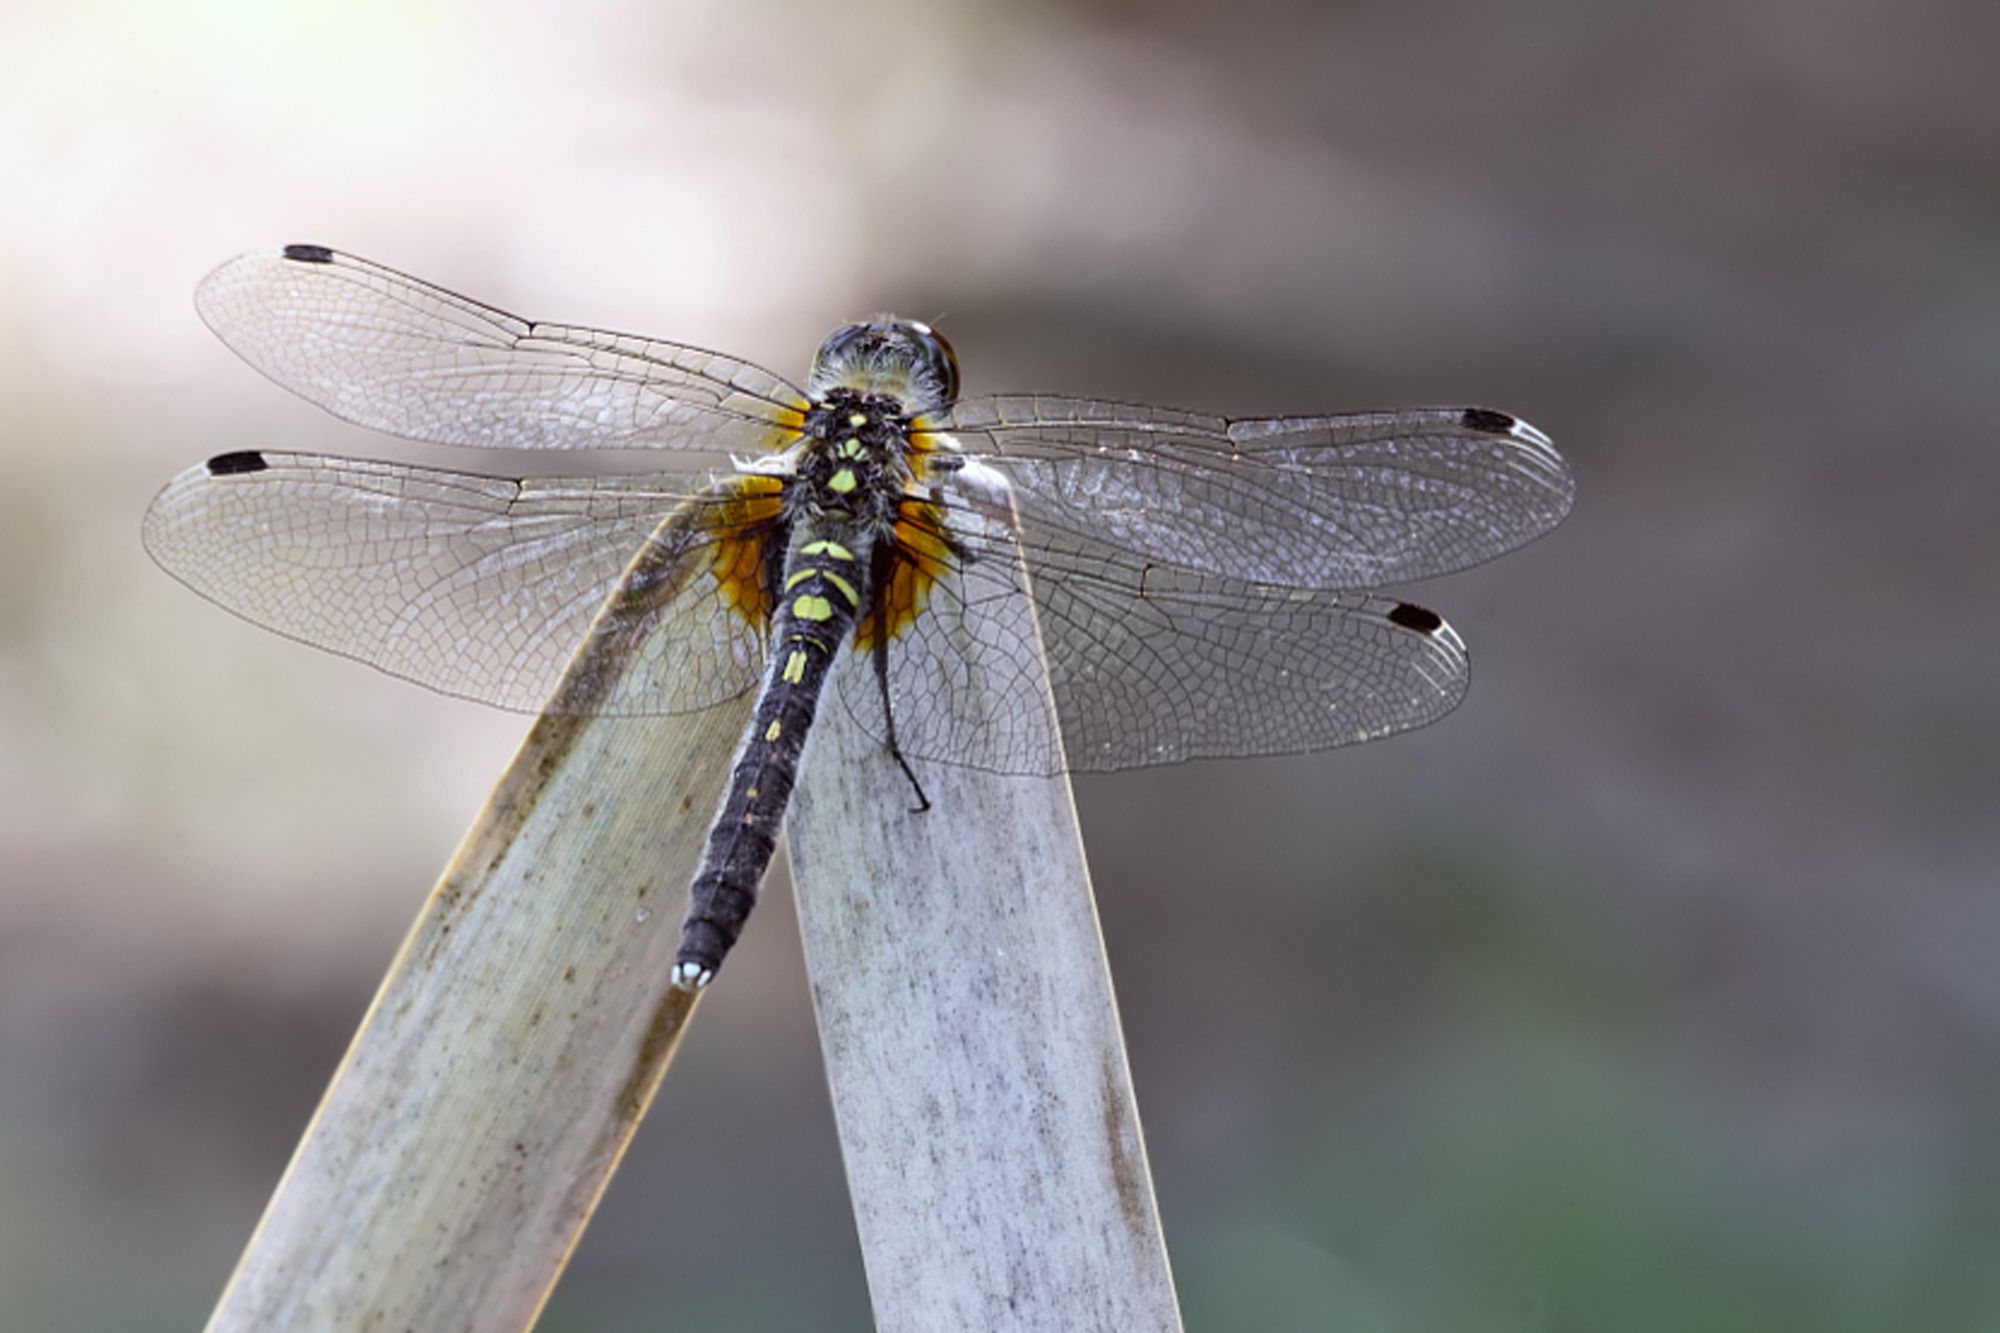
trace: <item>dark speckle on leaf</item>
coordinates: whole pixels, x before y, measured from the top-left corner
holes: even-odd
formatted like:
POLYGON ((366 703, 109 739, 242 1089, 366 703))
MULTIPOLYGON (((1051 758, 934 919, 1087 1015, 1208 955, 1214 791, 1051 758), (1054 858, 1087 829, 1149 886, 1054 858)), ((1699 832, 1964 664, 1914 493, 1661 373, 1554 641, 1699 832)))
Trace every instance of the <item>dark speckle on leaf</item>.
POLYGON ((266 470, 269 466, 262 454, 256 451, 236 451, 217 455, 208 460, 206 467, 211 476, 235 475, 266 470))
POLYGON ((1517 420, 1508 414, 1485 408, 1468 408, 1463 414, 1462 423, 1466 428, 1486 433, 1503 435, 1511 433, 1517 420))
POLYGON ((310 244, 289 244, 284 247, 283 255, 286 259, 308 263, 332 263, 335 253, 328 247, 310 244))
POLYGON ((1387 618, 1394 624, 1421 633, 1433 633, 1442 627, 1443 621, 1435 612, 1407 603, 1398 603, 1388 614, 1387 618))

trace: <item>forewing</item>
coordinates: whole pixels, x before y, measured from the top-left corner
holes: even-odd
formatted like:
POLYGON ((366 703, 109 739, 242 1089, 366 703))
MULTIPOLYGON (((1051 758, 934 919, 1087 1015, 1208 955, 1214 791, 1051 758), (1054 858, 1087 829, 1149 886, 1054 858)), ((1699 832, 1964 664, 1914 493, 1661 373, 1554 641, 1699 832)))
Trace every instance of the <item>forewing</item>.
POLYGON ((1371 588, 1442 574, 1491 559, 1548 531, 1569 511, 1575 486, 1569 468, 1545 435, 1510 415, 1480 408, 1419 409, 1331 416, 1237 420, 1142 406, 1045 396, 970 399, 939 424, 970 453, 987 457, 1011 480, 1026 539, 1058 546, 1087 541, 1125 557, 1246 581, 1335 589, 1371 588))
POLYGON ((785 379, 746 362, 688 346, 599 330, 529 321, 357 257, 315 246, 289 246, 240 256, 216 269, 197 287, 196 306, 203 319, 227 345, 274 381, 349 421, 411 439, 486 448, 648 448, 748 453, 776 447, 795 435, 806 402, 785 379))
POLYGON ((144 518, 144 544, 161 566, 197 592, 247 620, 442 692, 522 711, 541 710, 610 593, 625 585, 625 604, 649 616, 645 635, 628 635, 634 653, 590 694, 590 712, 669 713, 702 708, 752 688, 762 667, 762 629, 725 594, 723 575, 743 561, 715 559, 734 544, 755 543, 754 519, 729 478, 713 486, 700 479, 615 477, 510 479, 328 456, 261 452, 223 455, 183 472, 162 490, 144 518))

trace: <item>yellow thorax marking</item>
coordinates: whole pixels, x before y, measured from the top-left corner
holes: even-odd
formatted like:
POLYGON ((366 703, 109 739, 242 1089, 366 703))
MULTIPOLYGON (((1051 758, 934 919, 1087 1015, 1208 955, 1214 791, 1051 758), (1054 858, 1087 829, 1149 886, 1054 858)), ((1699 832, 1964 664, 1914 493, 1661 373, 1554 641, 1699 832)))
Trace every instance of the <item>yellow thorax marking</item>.
POLYGON ((809 543, 801 548, 801 553, 807 555, 824 554, 839 561, 852 561, 854 557, 851 551, 841 544, 832 540, 820 539, 809 543))
POLYGON ((857 429, 867 425, 869 418, 865 413, 857 412, 850 414, 848 420, 848 424, 852 427, 857 429))
POLYGON ((843 467, 832 475, 828 483, 829 488, 838 494, 845 494, 852 491, 858 483, 851 468, 843 467))

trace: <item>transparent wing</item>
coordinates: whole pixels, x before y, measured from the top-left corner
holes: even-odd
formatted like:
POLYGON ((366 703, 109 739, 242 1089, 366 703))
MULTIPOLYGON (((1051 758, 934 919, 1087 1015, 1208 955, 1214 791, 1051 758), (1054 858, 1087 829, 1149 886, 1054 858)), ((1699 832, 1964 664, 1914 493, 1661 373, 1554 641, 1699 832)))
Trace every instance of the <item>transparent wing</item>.
MULTIPOLYGON (((1202 758, 1310 752, 1365 741, 1437 720, 1462 700, 1469 670, 1464 642, 1438 616, 1406 603, 1345 591, 1264 585, 1102 558, 1099 548, 1065 548, 1044 542, 1026 548, 1030 578, 1024 586, 1012 543, 988 530, 967 536, 962 512, 951 516, 960 553, 929 593, 929 606, 887 648, 888 695, 898 742, 908 756, 1006 772, 1104 771, 1202 758), (1030 600, 1040 628, 1052 698, 1041 690, 1030 638, 1012 631, 1030 600)), ((843 702, 878 735, 884 735, 879 688, 873 673, 851 672, 840 678, 843 702)))
POLYGON ((195 305, 205 322, 232 349, 273 380, 345 420, 415 440, 488 448, 654 448, 752 453, 774 447, 795 434, 806 401, 797 389, 779 376, 743 361, 679 344, 584 328, 528 321, 362 259, 318 246, 297 245, 240 256, 217 269, 198 286, 195 305))
POLYGON ((1337 589, 1370 588, 1442 574, 1491 559, 1548 531, 1566 514, 1573 500, 1574 478, 1546 436, 1525 422, 1486 408, 1419 409, 1331 416, 1232 420, 1168 409, 1049 396, 969 399, 936 426, 1004 472, 1014 488, 1025 541, 1063 547, 1090 546, 1106 554, 1248 581, 1337 589))
POLYGON ((1401 602, 1338 590, 1291 589, 1159 570, 1143 585, 1086 577, 1035 581, 1036 597, 1070 769, 1100 771, 1208 757, 1303 753, 1363 742, 1436 721, 1458 705, 1469 681, 1464 641, 1439 616, 1401 602))
POLYGON ((1051 774, 1065 768, 1059 716, 1034 655, 1034 601, 1002 518, 973 510, 950 515, 966 555, 945 557, 933 570, 936 576, 920 597, 900 596, 918 611, 881 647, 833 677, 836 695, 869 733, 886 741, 892 733, 883 711, 885 693, 897 745, 906 756, 1005 773, 1051 774))
POLYGON ((303 454, 224 454, 177 476, 155 499, 143 524, 145 546, 160 565, 195 591, 247 620, 440 691, 520 711, 540 710, 611 592, 623 583, 657 632, 632 636, 638 656, 592 697, 587 711, 665 713, 699 709, 751 689, 762 671, 763 635, 719 590, 753 542, 742 501, 693 478, 621 477, 505 479, 380 462, 303 454))

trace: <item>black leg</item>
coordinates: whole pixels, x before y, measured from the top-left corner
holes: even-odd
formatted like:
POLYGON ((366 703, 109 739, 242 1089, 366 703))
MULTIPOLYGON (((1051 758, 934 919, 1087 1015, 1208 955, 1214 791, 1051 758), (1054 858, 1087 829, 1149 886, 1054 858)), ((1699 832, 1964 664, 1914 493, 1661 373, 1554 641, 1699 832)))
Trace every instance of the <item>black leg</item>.
POLYGON ((887 748, 898 764, 914 791, 918 804, 912 808, 912 813, 922 813, 931 809, 931 804, 916 775, 901 751, 896 738, 895 727, 888 686, 887 645, 882 645, 871 654, 884 716, 887 748))

